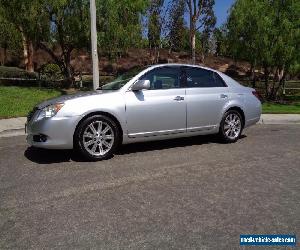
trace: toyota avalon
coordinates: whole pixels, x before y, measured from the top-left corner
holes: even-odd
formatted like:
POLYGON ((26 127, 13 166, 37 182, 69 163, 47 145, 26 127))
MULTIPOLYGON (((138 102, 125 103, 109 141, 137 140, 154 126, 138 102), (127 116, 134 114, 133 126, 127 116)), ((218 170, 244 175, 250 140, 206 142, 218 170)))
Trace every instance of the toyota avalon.
POLYGON ((74 95, 68 95, 46 101, 38 105, 29 113, 26 124, 27 142, 34 147, 53 149, 73 149, 78 151, 89 160, 100 160, 110 157, 117 149, 119 145, 136 142, 158 140, 209 134, 218 134, 223 141, 229 143, 236 142, 245 128, 258 122, 261 114, 261 103, 254 89, 245 87, 221 72, 208 68, 193 65, 177 64, 164 64, 149 67, 136 74, 130 71, 104 86, 96 91, 79 93, 74 95))

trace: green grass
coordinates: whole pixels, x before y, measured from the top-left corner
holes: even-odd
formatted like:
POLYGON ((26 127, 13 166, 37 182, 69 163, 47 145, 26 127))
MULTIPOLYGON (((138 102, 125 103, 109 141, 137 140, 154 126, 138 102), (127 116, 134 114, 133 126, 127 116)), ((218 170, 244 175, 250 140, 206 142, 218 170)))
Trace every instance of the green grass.
POLYGON ((13 117, 26 116, 29 111, 37 104, 47 99, 59 96, 61 95, 61 91, 52 89, 40 89, 36 87, 13 87, 15 86, 8 87, 4 86, 0 86, 0 118, 8 118, 13 117))
POLYGON ((267 103, 264 103, 262 106, 262 112, 266 114, 300 114, 300 102, 296 103, 288 104, 267 103))
POLYGON ((262 109, 263 113, 276 114, 300 114, 300 93, 297 93, 293 95, 287 95, 283 97, 282 103, 275 103, 269 102, 263 103, 262 109))

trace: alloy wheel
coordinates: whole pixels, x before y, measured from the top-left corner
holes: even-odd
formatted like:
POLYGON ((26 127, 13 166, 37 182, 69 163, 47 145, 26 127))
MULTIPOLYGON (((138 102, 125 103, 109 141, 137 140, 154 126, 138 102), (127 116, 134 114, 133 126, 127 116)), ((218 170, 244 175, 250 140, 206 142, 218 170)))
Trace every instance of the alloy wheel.
POLYGON ((224 126, 223 131, 224 129, 224 133, 229 139, 233 140, 236 139, 239 135, 241 131, 242 127, 241 119, 240 118, 237 114, 233 113, 229 113, 226 117, 224 122, 224 126))
POLYGON ((83 145, 84 147, 91 155, 96 156, 102 156, 109 152, 113 146, 114 142, 114 132, 111 126, 107 123, 103 121, 98 120, 94 120, 88 125, 86 127, 83 133, 83 145))

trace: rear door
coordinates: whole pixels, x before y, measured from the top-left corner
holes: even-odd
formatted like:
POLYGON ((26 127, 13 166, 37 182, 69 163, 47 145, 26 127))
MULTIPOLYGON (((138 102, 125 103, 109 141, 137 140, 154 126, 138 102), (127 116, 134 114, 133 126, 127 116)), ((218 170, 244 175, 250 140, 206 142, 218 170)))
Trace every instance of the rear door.
POLYGON ((222 112, 224 106, 228 100, 228 89, 225 83, 217 73, 212 71, 200 68, 194 67, 185 67, 186 81, 186 91, 187 113, 187 131, 193 131, 210 130, 215 128, 219 124, 221 120, 222 112))

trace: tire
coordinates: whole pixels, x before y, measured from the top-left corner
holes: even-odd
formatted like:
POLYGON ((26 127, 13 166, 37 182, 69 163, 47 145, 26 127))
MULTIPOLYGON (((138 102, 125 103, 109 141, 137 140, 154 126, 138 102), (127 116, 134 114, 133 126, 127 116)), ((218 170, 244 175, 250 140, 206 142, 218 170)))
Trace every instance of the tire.
POLYGON ((78 127, 74 135, 74 146, 75 150, 79 151, 86 159, 93 161, 102 160, 110 158, 113 154, 117 148, 120 143, 121 139, 121 135, 119 129, 117 125, 113 120, 106 116, 102 115, 94 115, 83 120, 78 127))
POLYGON ((219 136, 223 142, 228 143, 232 143, 236 142, 239 138, 242 132, 243 128, 243 122, 241 114, 238 111, 234 110, 228 110, 223 116, 222 120, 220 124, 219 132, 219 136))

